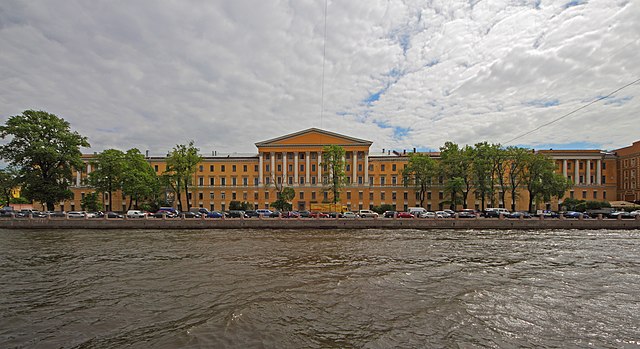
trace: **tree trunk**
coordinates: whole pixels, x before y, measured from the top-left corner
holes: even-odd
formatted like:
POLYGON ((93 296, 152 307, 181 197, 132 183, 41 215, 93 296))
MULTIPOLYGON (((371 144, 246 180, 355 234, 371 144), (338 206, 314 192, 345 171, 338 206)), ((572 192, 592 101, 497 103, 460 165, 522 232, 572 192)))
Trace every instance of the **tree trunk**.
POLYGON ((185 186, 185 193, 187 205, 187 211, 189 211, 191 207, 190 202, 188 188, 188 183, 185 179, 184 188, 185 186))

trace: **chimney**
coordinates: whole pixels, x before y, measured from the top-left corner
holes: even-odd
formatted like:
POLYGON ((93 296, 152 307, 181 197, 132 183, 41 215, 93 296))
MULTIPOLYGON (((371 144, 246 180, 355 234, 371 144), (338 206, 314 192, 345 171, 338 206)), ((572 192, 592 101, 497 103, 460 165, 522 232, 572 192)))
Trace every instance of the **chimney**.
POLYGON ((416 153, 416 149, 415 146, 413 149, 413 153, 416 153))
POLYGON ((392 154, 391 153, 391 150, 388 150, 388 155, 392 154))
POLYGON ((406 149, 403 150, 403 155, 406 155, 406 149))
POLYGON ((146 150, 145 153, 147 155, 145 155, 148 159, 149 155, 149 150, 146 150))
POLYGON ((383 148, 382 151, 383 155, 385 152, 385 148, 383 148))

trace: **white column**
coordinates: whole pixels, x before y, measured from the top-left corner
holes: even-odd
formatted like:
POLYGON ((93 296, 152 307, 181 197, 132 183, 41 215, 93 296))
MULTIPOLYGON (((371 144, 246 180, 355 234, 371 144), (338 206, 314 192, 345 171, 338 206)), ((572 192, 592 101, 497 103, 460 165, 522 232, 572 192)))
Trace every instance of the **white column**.
POLYGON ((585 163, 586 168, 585 175, 585 182, 588 186, 589 185, 591 184, 590 175, 591 171, 590 170, 591 161, 590 160, 586 160, 586 165, 585 163))
POLYGON ((79 187, 81 182, 81 170, 77 169, 79 170, 76 170, 76 187, 79 187))
POLYGON ((317 155, 317 167, 317 184, 323 185, 322 184, 322 162, 321 155, 322 157, 322 152, 318 152, 317 155))
POLYGON ((258 185, 262 185, 263 181, 263 165, 264 167, 263 161, 264 163, 263 157, 263 153, 259 153, 259 174, 258 185))
POLYGON ((90 172, 91 174, 91 165, 89 162, 87 165, 87 176, 90 172))
POLYGON ((282 155, 282 167, 283 165, 282 172, 282 178, 283 184, 284 186, 287 182, 286 177, 287 179, 287 152, 283 152, 282 155))
POLYGON ((271 163, 271 167, 270 171, 271 175, 271 180, 275 182, 273 183, 276 183, 275 168, 275 152, 271 152, 270 155, 271 163))
POLYGON ((601 161, 599 158, 596 162, 596 183, 597 185, 601 185, 602 184, 601 179, 602 175, 601 174, 601 170, 602 166, 601 161))
POLYGON ((365 152, 364 155, 364 181, 365 185, 369 185, 369 179, 368 168, 369 164, 368 162, 369 158, 368 156, 368 152, 365 152))
POLYGON ((353 165, 352 163, 353 169, 352 170, 353 175, 352 179, 352 183, 355 184, 357 183, 357 157, 358 153, 357 151, 353 151, 352 153, 353 159, 353 165))
POLYGON ((298 170, 299 164, 299 152, 294 152, 294 174, 293 183, 297 185, 298 184, 299 168, 298 170))
POLYGON ((305 154, 305 159, 306 163, 305 165, 306 173, 305 171, 306 175, 305 185, 310 185, 310 153, 308 150, 305 154))
POLYGON ((574 182, 576 184, 580 184, 579 181, 579 160, 576 159, 575 162, 574 177, 575 175, 574 182))
POLYGON ((567 161, 568 160, 564 159, 562 161, 562 171, 564 172, 562 172, 564 177, 567 178, 567 161))

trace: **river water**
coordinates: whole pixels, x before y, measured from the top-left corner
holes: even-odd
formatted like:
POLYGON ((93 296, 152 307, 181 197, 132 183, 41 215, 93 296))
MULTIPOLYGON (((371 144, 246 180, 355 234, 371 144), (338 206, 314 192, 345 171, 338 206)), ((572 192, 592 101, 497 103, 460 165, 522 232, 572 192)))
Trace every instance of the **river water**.
POLYGON ((640 348, 640 231, 467 231, 445 230, 217 230, 159 231, 87 230, 35 231, 0 230, 0 348, 445 348, 532 348, 547 347, 640 348))

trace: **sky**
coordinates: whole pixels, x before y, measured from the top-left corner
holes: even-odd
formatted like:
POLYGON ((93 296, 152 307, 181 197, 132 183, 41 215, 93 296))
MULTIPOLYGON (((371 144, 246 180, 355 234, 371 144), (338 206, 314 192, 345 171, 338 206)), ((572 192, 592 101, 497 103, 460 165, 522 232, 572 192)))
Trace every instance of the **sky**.
POLYGON ((91 146, 86 153, 112 148, 149 150, 151 155, 163 155, 173 147, 193 140, 202 153, 257 153, 255 143, 313 127, 372 141, 371 154, 387 149, 436 150, 448 141, 472 145, 481 141, 543 149, 616 149, 640 140, 640 83, 630 84, 640 78, 640 1, 636 0, 430 0, 324 0, 94 1, 4 0, 0 2, 0 122, 27 109, 43 110, 68 120, 72 129, 89 138, 91 146), (598 99, 603 99, 570 115, 565 115, 598 99))

